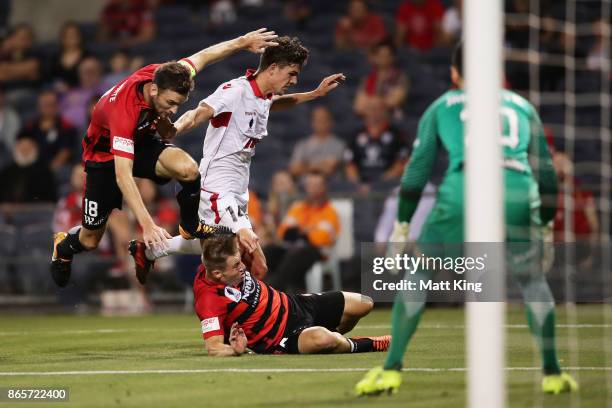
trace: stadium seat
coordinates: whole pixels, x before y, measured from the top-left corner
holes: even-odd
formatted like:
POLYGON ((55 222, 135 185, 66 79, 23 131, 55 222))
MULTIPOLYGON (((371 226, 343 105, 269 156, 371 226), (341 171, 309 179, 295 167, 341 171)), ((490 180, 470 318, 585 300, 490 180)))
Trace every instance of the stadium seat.
POLYGON ((15 251, 16 261, 16 276, 19 283, 24 292, 30 294, 43 294, 52 293, 54 286, 52 280, 48 278, 48 260, 50 259, 52 242, 52 231, 49 223, 38 223, 24 227, 17 232, 16 237, 16 247, 15 251))
POLYGON ((13 256, 16 248, 16 231, 15 227, 8 225, 1 224, 0 227, 0 254, 4 260, 7 257, 13 256))
POLYGON ((12 212, 8 217, 13 225, 20 227, 32 225, 46 224, 50 229, 53 218, 54 208, 52 204, 42 204, 38 205, 31 205, 12 212))
POLYGON ((327 274, 331 275, 332 285, 332 290, 337 291, 341 290, 342 285, 340 261, 350 259, 354 253, 353 226, 353 204, 352 200, 346 199, 335 199, 331 201, 339 216, 341 229, 340 233, 328 259, 323 261, 316 262, 307 273, 305 277, 306 289, 308 293, 317 293, 322 292, 324 275, 327 274))

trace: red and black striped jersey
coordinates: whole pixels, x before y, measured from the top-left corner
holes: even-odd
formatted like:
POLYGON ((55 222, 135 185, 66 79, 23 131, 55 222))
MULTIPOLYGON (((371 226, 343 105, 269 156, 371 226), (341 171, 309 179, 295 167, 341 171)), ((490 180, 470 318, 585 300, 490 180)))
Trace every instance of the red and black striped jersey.
POLYGON ((242 283, 237 286, 229 286, 213 282, 206 278, 204 266, 200 266, 199 271, 194 281, 194 296, 195 310, 201 322, 203 338, 207 339, 213 336, 222 335, 227 341, 232 324, 236 322, 243 328, 248 340, 248 347, 259 354, 271 351, 281 340, 286 327, 289 313, 289 305, 287 295, 277 290, 252 276, 249 272, 245 271, 242 283))
POLYGON ((140 137, 152 137, 156 134, 153 122, 157 115, 154 110, 145 100, 142 89, 143 85, 153 80, 154 74, 159 64, 151 64, 138 70, 109 90, 100 98, 94 107, 86 136, 83 141, 83 162, 91 164, 96 163, 100 164, 105 163, 111 164, 115 155, 134 159, 134 145, 140 137))

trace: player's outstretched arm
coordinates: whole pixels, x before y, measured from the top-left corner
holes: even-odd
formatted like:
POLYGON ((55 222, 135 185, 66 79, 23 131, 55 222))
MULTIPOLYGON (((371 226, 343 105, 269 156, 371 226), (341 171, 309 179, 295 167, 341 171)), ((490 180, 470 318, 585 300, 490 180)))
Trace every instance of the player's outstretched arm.
POLYGON ((143 230, 143 240, 148 248, 152 245, 160 245, 164 248, 167 247, 167 239, 172 237, 166 230, 156 225, 146 208, 132 174, 133 164, 133 160, 115 155, 114 160, 115 165, 116 181, 129 206, 135 214, 138 222, 143 230))
POLYGON ((404 223, 410 222, 412 216, 415 212, 423 190, 427 182, 430 178, 437 154, 438 144, 438 130, 436 115, 436 105, 432 104, 426 111, 419 122, 417 137, 413 145, 413 150, 409 161, 404 168, 403 174, 401 178, 398 208, 398 221, 404 223))
POLYGON ((219 43, 204 49, 188 57, 193 64, 196 72, 200 71, 206 66, 226 58, 241 50, 247 50, 254 53, 262 53, 267 47, 279 45, 273 40, 278 37, 274 31, 269 31, 265 28, 262 28, 245 34, 237 38, 219 43))
POLYGON ((206 347, 209 356, 224 357, 235 356, 239 356, 243 354, 247 351, 247 339, 243 329, 239 327, 237 323, 234 323, 230 329, 229 344, 223 343, 223 335, 213 336, 205 340, 206 347))
POLYGON ((200 103, 195 109, 190 110, 186 112, 175 122, 176 134, 184 133, 197 127, 201 124, 211 119, 214 115, 214 111, 211 107, 204 103, 200 103))
POLYGON ((187 132, 195 128, 201 124, 211 119, 214 115, 213 109, 209 106, 203 103, 195 108, 184 113, 177 121, 173 123, 168 120, 159 121, 157 124, 157 130, 162 139, 169 140, 180 134, 187 132))
POLYGON ((309 92, 275 96, 271 108, 272 111, 277 111, 289 108, 299 104, 323 97, 340 85, 339 84, 347 78, 341 73, 337 73, 323 79, 319 86, 314 90, 309 92))

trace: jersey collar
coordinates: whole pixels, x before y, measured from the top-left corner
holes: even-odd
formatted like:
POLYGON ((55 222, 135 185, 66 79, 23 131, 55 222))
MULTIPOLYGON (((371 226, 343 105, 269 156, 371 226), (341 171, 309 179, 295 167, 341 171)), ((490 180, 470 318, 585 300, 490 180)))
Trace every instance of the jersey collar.
POLYGON ((264 96, 255 79, 255 75, 256 70, 252 69, 247 69, 245 76, 251 86, 252 89, 256 97, 263 99, 272 99, 274 93, 270 93, 264 96))

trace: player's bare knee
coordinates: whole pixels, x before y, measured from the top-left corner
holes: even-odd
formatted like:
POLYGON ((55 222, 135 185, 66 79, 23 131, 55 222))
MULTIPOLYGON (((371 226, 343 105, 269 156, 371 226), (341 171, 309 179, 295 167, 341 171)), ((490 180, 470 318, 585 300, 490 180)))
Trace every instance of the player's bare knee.
POLYGON ((356 293, 351 293, 343 292, 345 299, 345 307, 344 314, 348 317, 359 319, 367 315, 373 309, 374 303, 372 298, 368 296, 356 293))
POLYGON ((374 306, 374 303, 372 298, 368 296, 364 295, 361 295, 361 309, 362 313, 360 317, 361 317, 365 316, 371 312, 374 306))
POLYGON ((332 333, 324 329, 321 329, 312 334, 311 342, 313 347, 317 352, 324 353, 333 351, 338 345, 339 339, 332 333))
POLYGON ((199 175, 199 170, 197 164, 194 162, 187 163, 181 164, 177 171, 177 178, 181 181, 192 181, 197 179, 199 175))

